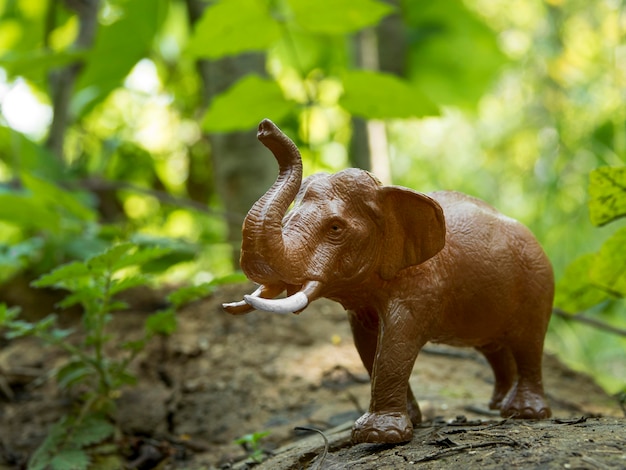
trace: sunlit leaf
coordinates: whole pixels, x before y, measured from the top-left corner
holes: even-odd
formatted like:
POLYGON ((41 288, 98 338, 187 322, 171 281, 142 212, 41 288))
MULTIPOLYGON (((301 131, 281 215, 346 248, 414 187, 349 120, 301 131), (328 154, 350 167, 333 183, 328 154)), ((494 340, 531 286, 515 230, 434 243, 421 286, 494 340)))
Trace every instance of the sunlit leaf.
POLYGON ((453 0, 439 1, 405 1, 405 19, 410 28, 409 34, 411 45, 408 59, 410 80, 417 84, 431 99, 440 104, 474 107, 493 82, 507 59, 499 48, 496 34, 487 25, 466 7, 461 0, 453 0))
POLYGON ((351 113, 358 116, 372 119, 403 118, 418 117, 438 114, 438 110, 435 104, 428 98, 415 86, 391 74, 362 70, 348 71, 343 77, 344 93, 340 100, 341 106, 351 113))
POLYGON ((98 30, 94 46, 86 56, 86 64, 78 80, 76 88, 77 92, 73 98, 72 107, 75 113, 79 115, 88 111, 98 102, 105 98, 112 90, 121 85, 123 80, 139 60, 149 55, 155 35, 163 21, 168 7, 168 2, 164 0, 125 0, 119 2, 116 6, 121 7, 122 13, 120 19, 109 25, 101 25, 98 30))
POLYGON ((71 52, 66 51, 56 52, 52 52, 48 50, 36 50, 27 52, 14 52, 6 55, 0 58, 0 67, 4 68, 11 76, 22 76, 31 80, 36 83, 42 83, 46 75, 51 69, 62 67, 76 62, 85 56, 85 52, 79 52, 75 51, 71 52))
MULTIPOLYGON (((131 243, 120 243, 110 248, 103 253, 97 255, 91 258, 87 261, 87 265, 92 272, 102 274, 108 271, 113 271, 113 266, 119 263, 130 251, 134 250, 135 246, 131 243)), ((130 264, 125 264, 126 267, 135 264, 131 262, 130 264)))
POLYGON ((622 228, 610 237, 602 246, 596 258, 591 271, 591 277, 594 283, 614 295, 620 297, 626 296, 626 228, 622 228))
POLYGON ((354 32, 366 27, 375 25, 385 16, 391 13, 395 9, 388 4, 377 0, 288 0, 290 6, 299 25, 308 31, 327 34, 341 34, 354 32))
POLYGON ((97 216, 94 210, 88 207, 80 201, 76 194, 71 193, 48 181, 25 173, 20 176, 24 186, 31 191, 38 200, 53 206, 58 210, 66 211, 68 215, 76 217, 85 221, 91 221, 95 220, 97 216))
POLYGON ((351 62, 350 51, 345 48, 345 37, 341 35, 325 35, 313 34, 303 30, 295 29, 282 37, 271 50, 272 57, 278 57, 281 63, 289 64, 298 70, 302 76, 308 75, 311 71, 318 70, 324 71, 328 75, 334 75, 338 69, 344 69, 351 62))
POLYGON ((117 280, 113 280, 111 284, 110 291, 110 295, 115 295, 128 289, 148 284, 148 279, 144 276, 138 275, 134 275, 117 280))
POLYGON ((113 270, 119 270, 131 266, 141 266, 149 262, 160 258, 170 254, 173 250, 173 247, 163 246, 154 246, 150 247, 139 247, 135 252, 127 252, 116 261, 113 265, 113 270))
POLYGON ((272 45, 281 35, 280 27, 268 11, 266 3, 258 0, 220 0, 206 8, 202 18, 198 21, 188 46, 188 51, 195 56, 215 59, 248 51, 263 50, 272 45))
MULTIPOLYGON (((95 286, 82 286, 77 290, 69 294, 62 300, 55 305, 61 308, 68 308, 75 305, 81 304, 85 306, 89 305, 102 295, 101 291, 102 290, 95 286)), ((65 287, 77 288, 69 283, 65 287)))
POLYGON ((47 205, 42 203, 23 191, 17 192, 0 193, 0 219, 25 229, 30 229, 43 230, 58 233, 61 226, 60 214, 47 205))
POLYGON ((269 118, 275 121, 279 121, 295 108, 295 104, 286 100, 279 85, 273 80, 262 78, 256 75, 248 75, 240 80, 223 93, 215 97, 202 122, 203 129, 210 132, 229 132, 254 128, 263 118, 269 118))
POLYGON ((18 172, 22 172, 35 175, 54 181, 60 180, 64 173, 64 168, 59 159, 54 157, 53 154, 44 147, 34 142, 24 135, 8 127, 0 126, 0 160, 4 161, 9 167, 13 168, 18 172))
POLYGON ((30 284, 35 287, 67 286, 69 282, 86 276, 90 274, 88 267, 84 263, 77 261, 60 266, 49 273, 43 275, 30 284))
POLYGON ((596 259, 596 254, 587 254, 577 259, 567 267, 564 274, 559 281, 557 285, 554 305, 566 311, 573 313, 577 313, 588 309, 598 304, 607 299, 607 294, 596 286, 592 284, 590 274, 596 259))
POLYGON ((591 171, 590 178, 589 193, 590 197, 589 204, 590 215, 592 223, 599 226, 606 224, 618 218, 626 216, 626 167, 602 167, 591 171))

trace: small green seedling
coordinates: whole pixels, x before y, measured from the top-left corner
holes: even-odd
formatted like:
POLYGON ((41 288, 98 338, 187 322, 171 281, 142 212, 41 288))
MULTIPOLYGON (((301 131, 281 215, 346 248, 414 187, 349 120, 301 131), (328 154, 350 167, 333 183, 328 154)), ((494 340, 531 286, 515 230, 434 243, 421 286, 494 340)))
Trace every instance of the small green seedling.
POLYGON ((253 460, 256 463, 260 463, 263 461, 265 452, 260 445, 260 440, 270 434, 269 430, 262 432, 257 432, 245 435, 240 438, 235 440, 234 443, 242 446, 247 453, 249 458, 253 460))

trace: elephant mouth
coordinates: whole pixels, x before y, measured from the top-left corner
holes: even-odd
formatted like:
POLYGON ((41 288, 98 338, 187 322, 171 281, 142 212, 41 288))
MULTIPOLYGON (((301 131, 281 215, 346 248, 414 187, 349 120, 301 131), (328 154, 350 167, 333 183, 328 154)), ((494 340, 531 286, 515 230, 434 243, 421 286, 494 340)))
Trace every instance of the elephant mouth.
POLYGON ((276 299, 276 297, 285 290, 285 286, 274 286, 262 285, 250 295, 244 295, 244 299, 241 301, 223 304, 222 307, 229 313, 235 315, 239 315, 247 313, 255 309, 268 312, 283 314, 291 313, 298 314, 304 310, 311 302, 320 297, 320 292, 322 287, 322 283, 318 281, 308 281, 300 286, 291 286, 287 287, 287 291, 293 293, 284 298, 276 299))

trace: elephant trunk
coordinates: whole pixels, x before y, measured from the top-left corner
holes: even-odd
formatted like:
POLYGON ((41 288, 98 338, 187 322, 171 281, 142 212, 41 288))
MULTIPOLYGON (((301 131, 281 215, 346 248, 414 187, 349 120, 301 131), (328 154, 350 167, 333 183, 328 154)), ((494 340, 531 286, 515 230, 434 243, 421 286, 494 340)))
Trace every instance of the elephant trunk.
POLYGON ((295 144, 274 124, 266 118, 259 125, 257 137, 274 155, 279 165, 279 174, 273 185, 250 209, 244 221, 242 232, 243 237, 240 263, 242 269, 249 279, 261 284, 284 283, 289 282, 291 267, 282 232, 282 220, 287 210, 299 191, 302 179, 302 163, 300 154, 295 144))

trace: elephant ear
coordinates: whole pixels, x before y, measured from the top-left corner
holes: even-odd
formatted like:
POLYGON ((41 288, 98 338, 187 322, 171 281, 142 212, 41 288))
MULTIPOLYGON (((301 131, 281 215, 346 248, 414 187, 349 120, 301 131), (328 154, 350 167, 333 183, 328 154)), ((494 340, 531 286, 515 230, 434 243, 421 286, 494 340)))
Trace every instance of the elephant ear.
POLYGON ((387 186, 379 188, 379 194, 384 222, 384 236, 380 274, 383 279, 388 280, 394 278, 401 269, 420 264, 437 254, 443 247, 445 243, 445 222, 442 208, 435 200, 421 193, 405 188, 393 186, 387 186))

